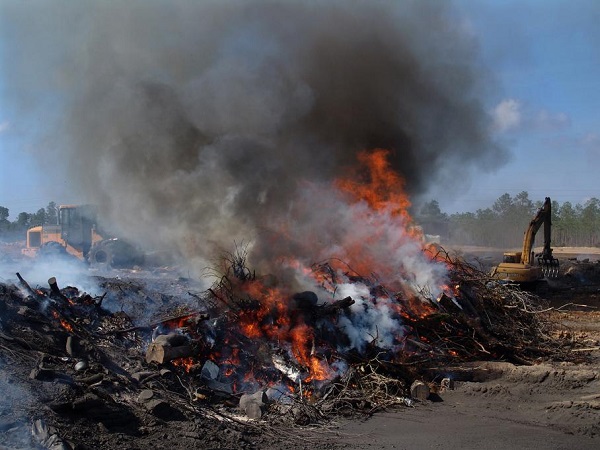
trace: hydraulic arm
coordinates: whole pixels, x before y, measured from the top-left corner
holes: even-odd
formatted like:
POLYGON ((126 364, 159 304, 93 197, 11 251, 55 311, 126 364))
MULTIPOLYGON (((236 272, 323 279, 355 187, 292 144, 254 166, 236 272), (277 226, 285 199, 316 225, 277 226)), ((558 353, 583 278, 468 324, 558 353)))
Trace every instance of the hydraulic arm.
POLYGON ((552 255, 551 240, 551 201, 549 197, 546 197, 544 203, 533 218, 525 232, 523 242, 522 251, 514 253, 505 253, 503 262, 493 269, 492 274, 495 278, 524 283, 536 281, 544 276, 550 277, 558 275, 559 261, 552 255), (538 264, 536 267, 533 249, 536 234, 543 224, 544 228, 544 245, 541 253, 537 255, 538 264))

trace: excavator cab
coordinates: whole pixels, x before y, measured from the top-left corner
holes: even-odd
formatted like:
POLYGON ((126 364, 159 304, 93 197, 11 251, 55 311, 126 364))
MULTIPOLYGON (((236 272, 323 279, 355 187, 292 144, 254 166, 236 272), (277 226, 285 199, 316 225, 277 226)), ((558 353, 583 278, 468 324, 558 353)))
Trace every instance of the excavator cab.
POLYGON ((521 252, 505 252, 503 255, 503 263, 520 263, 521 257, 521 252))

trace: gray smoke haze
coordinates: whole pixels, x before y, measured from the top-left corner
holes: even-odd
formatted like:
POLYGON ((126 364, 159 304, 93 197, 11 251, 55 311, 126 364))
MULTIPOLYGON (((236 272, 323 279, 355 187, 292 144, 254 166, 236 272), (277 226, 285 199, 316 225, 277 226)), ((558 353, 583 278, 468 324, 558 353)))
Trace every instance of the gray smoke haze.
POLYGON ((216 248, 231 248, 233 241, 258 240, 276 223, 286 218, 304 182, 327 183, 354 163, 357 150, 383 147, 391 151, 391 166, 406 178, 408 193, 416 195, 448 173, 468 175, 469 170, 492 167, 505 161, 507 153, 489 138, 489 119, 481 103, 489 79, 479 65, 477 46, 445 1, 237 1, 131 0, 126 2, 100 1, 4 2, 1 8, 6 35, 17 43, 4 54, 10 64, 3 68, 9 80, 9 98, 18 101, 23 112, 39 111, 41 98, 55 107, 47 125, 53 129, 45 135, 44 155, 64 166, 91 202, 100 204, 106 216, 130 237, 154 247, 175 248, 188 259, 207 259, 216 248))

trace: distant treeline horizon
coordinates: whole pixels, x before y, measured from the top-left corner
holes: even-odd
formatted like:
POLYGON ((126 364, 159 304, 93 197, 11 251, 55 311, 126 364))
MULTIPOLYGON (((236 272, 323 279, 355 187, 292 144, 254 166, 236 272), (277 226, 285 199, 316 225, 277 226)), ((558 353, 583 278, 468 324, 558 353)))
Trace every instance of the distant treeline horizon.
POLYGON ((21 212, 13 222, 8 220, 10 213, 8 208, 0 206, 0 239, 5 240, 17 240, 24 239, 27 229, 34 226, 56 224, 58 223, 58 207, 56 203, 52 201, 44 208, 40 208, 37 212, 33 213, 21 212))
MULTIPOLYGON (((415 215, 416 222, 421 225, 426 233, 440 235, 442 244, 489 246, 502 248, 509 247, 518 247, 522 245, 524 234, 534 216, 544 203, 544 198, 533 202, 525 190, 513 197, 509 193, 502 194, 490 207, 470 212, 447 214, 442 212, 437 201, 433 200, 425 204, 415 215)), ((551 240, 553 246, 567 246, 600 247, 600 200, 594 197, 581 204, 551 202, 552 215, 551 240)), ((543 245, 543 226, 538 231, 535 246, 543 245)))
MULTIPOLYGON (((512 197, 509 193, 503 194, 489 207, 471 212, 449 214, 443 213, 437 200, 431 200, 412 213, 416 223, 422 227, 425 233, 440 236, 442 244, 490 246, 491 247, 517 247, 522 244, 523 236, 531 220, 542 205, 544 200, 530 200, 528 192, 524 191, 512 197)), ((574 204, 567 202, 552 201, 552 246, 577 246, 600 247, 600 200, 594 197, 581 204, 574 204)), ((8 221, 9 209, 0 205, 0 241, 15 241, 24 239, 26 230, 32 226, 58 224, 58 205, 52 201, 44 208, 40 208, 34 213, 20 212, 15 221, 8 221)), ((537 246, 543 242, 543 227, 538 232, 537 246)))

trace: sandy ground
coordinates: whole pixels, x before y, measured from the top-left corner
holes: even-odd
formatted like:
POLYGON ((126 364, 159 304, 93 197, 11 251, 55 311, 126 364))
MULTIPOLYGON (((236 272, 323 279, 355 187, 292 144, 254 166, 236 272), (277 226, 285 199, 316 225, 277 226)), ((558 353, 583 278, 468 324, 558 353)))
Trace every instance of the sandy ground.
POLYGON ((454 390, 442 394, 441 401, 419 404, 412 408, 378 414, 366 421, 349 423, 341 428, 342 439, 351 446, 357 448, 390 449, 421 449, 432 448, 457 449, 472 448, 495 449, 600 449, 600 377, 597 364, 588 366, 543 365, 528 367, 516 367, 506 363, 490 380, 478 382, 457 382, 454 390))
MULTIPOLYGON (((366 421, 348 423, 341 427, 342 440, 355 448, 390 449, 472 449, 600 449, 600 285, 594 283, 585 290, 557 289, 547 299, 556 310, 547 313, 549 319, 557 325, 557 332, 567 333, 588 351, 577 352, 582 358, 577 362, 545 362, 530 366, 517 366, 501 362, 476 363, 460 368, 439 369, 440 376, 450 376, 456 378, 455 389, 442 392, 438 401, 430 401, 394 411, 381 413, 366 421)), ((559 258, 595 261, 600 260, 600 249, 563 248, 556 253, 559 258)), ((476 253, 489 255, 500 250, 477 248, 476 253)))

